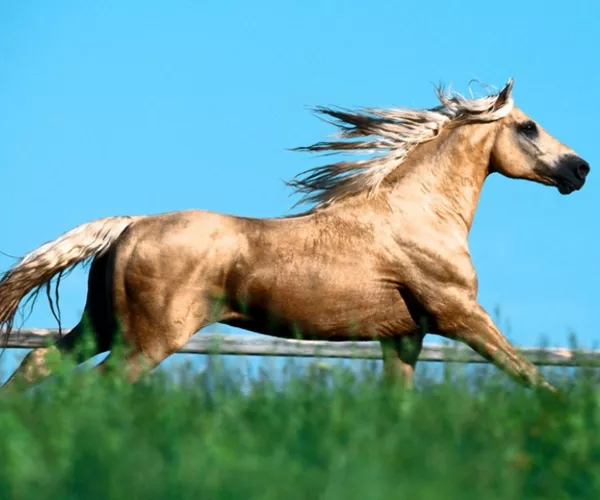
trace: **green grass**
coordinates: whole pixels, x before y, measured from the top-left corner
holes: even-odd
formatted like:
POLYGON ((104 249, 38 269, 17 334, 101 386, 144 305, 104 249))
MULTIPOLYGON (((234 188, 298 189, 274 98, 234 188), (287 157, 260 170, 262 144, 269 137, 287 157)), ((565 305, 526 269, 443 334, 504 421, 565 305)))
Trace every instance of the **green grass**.
POLYGON ((493 369, 472 373, 445 371, 441 383, 422 374, 413 393, 392 392, 379 384, 379 369, 288 370, 282 382, 267 370, 248 383, 243 370, 223 369, 217 357, 211 369, 201 374, 182 370, 176 380, 158 372, 131 387, 117 376, 96 377, 95 372, 62 370, 53 381, 25 394, 0 394, 0 499, 163 499, 405 499, 535 499, 600 498, 600 405, 597 374, 583 370, 559 381, 567 396, 557 398, 518 387, 493 369))

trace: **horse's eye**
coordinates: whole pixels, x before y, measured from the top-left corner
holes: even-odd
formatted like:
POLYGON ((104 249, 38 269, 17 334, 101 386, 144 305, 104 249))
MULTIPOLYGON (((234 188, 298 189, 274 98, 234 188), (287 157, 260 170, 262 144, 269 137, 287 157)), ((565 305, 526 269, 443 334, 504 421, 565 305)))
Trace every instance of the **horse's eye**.
POLYGON ((528 122, 521 123, 518 127, 519 131, 525 135, 530 138, 534 138, 537 137, 538 133, 537 125, 532 121, 526 121, 528 122))

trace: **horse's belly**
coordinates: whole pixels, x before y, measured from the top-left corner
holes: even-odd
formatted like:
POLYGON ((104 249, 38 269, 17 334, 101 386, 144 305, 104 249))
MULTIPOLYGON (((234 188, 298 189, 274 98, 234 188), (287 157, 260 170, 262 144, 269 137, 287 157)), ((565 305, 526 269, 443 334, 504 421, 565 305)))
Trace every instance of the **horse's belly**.
POLYGON ((285 337, 301 336, 318 339, 344 340, 354 338, 375 338, 384 336, 397 335, 414 330, 415 325, 398 291, 391 287, 387 288, 363 281, 353 285, 330 282, 327 287, 320 283, 311 288, 300 286, 302 280, 279 280, 270 287, 250 286, 242 300, 237 300, 233 308, 236 312, 235 317, 225 323, 259 333, 285 337))

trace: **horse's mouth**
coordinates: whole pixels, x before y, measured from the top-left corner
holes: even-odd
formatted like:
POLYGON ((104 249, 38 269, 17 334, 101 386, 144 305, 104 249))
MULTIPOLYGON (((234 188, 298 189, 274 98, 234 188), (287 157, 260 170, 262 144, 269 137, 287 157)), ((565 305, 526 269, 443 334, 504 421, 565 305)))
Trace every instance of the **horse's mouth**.
POLYGON ((569 184, 563 183, 557 185, 557 188, 560 194, 565 195, 566 195, 570 194, 576 190, 577 189, 573 186, 569 184))
POLYGON ((584 183, 582 181, 580 185, 574 185, 576 184, 567 179, 561 179, 556 185, 559 193, 563 195, 567 195, 579 190, 583 187, 584 183))

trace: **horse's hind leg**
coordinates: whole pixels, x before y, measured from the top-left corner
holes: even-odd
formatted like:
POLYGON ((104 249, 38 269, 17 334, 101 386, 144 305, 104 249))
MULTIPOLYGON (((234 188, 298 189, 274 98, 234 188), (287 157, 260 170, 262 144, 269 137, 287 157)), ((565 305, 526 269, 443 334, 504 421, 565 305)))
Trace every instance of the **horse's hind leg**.
POLYGON ((187 222, 180 216, 166 222, 160 219, 150 219, 135 226, 121 236, 111 253, 113 302, 114 313, 121 326, 121 337, 125 345, 125 368, 128 379, 133 382, 184 346, 197 331, 209 324, 225 320, 232 312, 225 298, 225 272, 230 264, 222 262, 228 255, 227 251, 216 252, 213 240, 205 242, 207 247, 190 247, 193 243, 187 230, 187 222))
POLYGON ((41 382, 53 373, 49 365, 48 356, 54 353, 58 354, 59 358, 66 354, 73 354, 77 364, 81 363, 99 353, 96 349, 91 352, 85 353, 81 350, 76 350, 85 334, 86 330, 81 322, 67 334, 58 340, 55 344, 48 347, 34 349, 27 354, 20 365, 3 386, 4 389, 12 386, 16 383, 23 383, 27 385, 41 382))
POLYGON ((423 336, 420 331, 415 333, 391 338, 381 339, 380 343, 382 351, 383 363, 383 373, 386 383, 394 385, 400 385, 406 389, 412 389, 414 372, 418 358, 422 348, 423 336))
MULTIPOLYGON (((129 383, 134 383, 142 376, 156 367, 163 361, 176 352, 185 345, 191 336, 201 328, 208 325, 211 321, 199 322, 186 322, 182 323, 174 322, 169 324, 153 325, 136 317, 136 320, 127 324, 123 332, 125 341, 124 373, 129 383)), ((105 372, 112 358, 112 353, 96 368, 105 372)))
MULTIPOLYGON (((122 322, 122 335, 125 345, 124 367, 126 378, 133 384, 143 375, 153 369, 168 357, 181 349, 198 330, 216 321, 211 301, 207 299, 203 300, 197 290, 171 290, 136 287, 128 288, 127 297, 117 305, 116 310, 122 322)), ((112 353, 98 367, 101 371, 105 370, 113 355, 112 353)))
POLYGON ((68 354, 73 355, 76 363, 81 363, 94 356, 108 350, 111 345, 116 325, 110 313, 109 298, 106 287, 107 283, 107 256, 102 256, 95 259, 91 265, 88 280, 88 290, 85 308, 83 316, 79 323, 67 334, 61 338, 52 346, 34 349, 27 354, 21 364, 4 385, 3 388, 21 383, 27 385, 40 382, 52 374, 47 361, 47 355, 54 352, 62 356, 68 354), (86 334, 91 334, 95 344, 91 350, 86 352, 78 348, 86 334))

